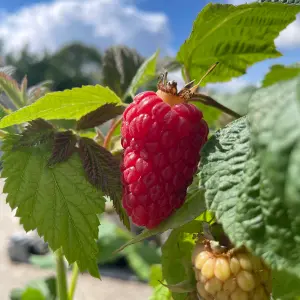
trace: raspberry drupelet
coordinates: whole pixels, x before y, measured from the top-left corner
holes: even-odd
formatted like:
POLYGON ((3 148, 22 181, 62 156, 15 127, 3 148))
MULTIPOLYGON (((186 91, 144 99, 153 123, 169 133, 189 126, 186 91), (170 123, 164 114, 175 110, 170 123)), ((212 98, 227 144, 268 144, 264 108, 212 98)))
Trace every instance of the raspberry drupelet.
POLYGON ((197 282, 197 291, 202 300, 268 300, 271 298, 272 284, 272 276, 270 268, 266 265, 262 258, 255 256, 244 247, 227 249, 223 252, 217 251, 210 247, 211 241, 207 240, 203 243, 199 242, 195 245, 192 255, 192 262, 197 282))
POLYGON ((193 93, 186 87, 177 93, 177 82, 167 82, 165 73, 158 84, 158 89, 156 93, 151 91, 143 92, 135 96, 132 103, 127 107, 123 114, 123 120, 121 129, 122 143, 124 150, 121 166, 123 190, 122 204, 134 224, 146 227, 150 229, 155 227, 168 217, 184 203, 188 187, 191 183, 199 162, 201 148, 207 140, 208 134, 208 127, 200 110, 187 102, 193 93))

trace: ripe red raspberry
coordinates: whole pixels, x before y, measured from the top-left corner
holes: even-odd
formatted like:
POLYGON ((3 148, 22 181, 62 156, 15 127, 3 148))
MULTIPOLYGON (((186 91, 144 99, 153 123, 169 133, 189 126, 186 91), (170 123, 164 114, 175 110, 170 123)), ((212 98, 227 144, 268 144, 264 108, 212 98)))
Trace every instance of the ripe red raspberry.
MULTIPOLYGON (((200 158, 199 153, 202 146, 207 141, 208 127, 201 113, 194 105, 186 103, 184 99, 178 96, 177 92, 172 94, 160 90, 156 93, 148 91, 138 94, 124 112, 121 132, 124 151, 121 167, 122 174, 123 192, 122 204, 127 213, 132 219, 133 223, 139 226, 144 226, 150 229, 156 226, 170 215, 184 203, 187 188, 191 183, 200 158)), ((175 82, 168 83, 167 89, 174 88, 175 82)))

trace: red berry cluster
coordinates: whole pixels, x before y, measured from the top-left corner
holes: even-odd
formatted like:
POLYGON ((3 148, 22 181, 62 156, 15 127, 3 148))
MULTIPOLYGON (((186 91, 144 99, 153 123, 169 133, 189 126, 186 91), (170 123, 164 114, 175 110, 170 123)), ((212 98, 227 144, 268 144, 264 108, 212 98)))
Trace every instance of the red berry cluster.
POLYGON ((121 168, 122 173, 123 193, 122 204, 127 213, 136 225, 152 228, 168 217, 183 204, 186 196, 187 188, 191 183, 200 158, 199 153, 202 146, 207 141, 208 127, 200 111, 193 104, 183 103, 172 106, 166 103, 154 92, 144 92, 137 95, 134 100, 124 111, 121 131, 124 153, 121 168))

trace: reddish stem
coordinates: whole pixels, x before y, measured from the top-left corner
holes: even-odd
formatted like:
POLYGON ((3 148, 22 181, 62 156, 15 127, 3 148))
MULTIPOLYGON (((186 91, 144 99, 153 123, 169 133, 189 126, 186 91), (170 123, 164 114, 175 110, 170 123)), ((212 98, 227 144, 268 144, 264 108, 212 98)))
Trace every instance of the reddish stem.
POLYGON ((116 119, 113 121, 111 126, 105 138, 103 145, 104 148, 108 149, 111 139, 115 130, 119 125, 122 121, 122 117, 116 121, 116 119))

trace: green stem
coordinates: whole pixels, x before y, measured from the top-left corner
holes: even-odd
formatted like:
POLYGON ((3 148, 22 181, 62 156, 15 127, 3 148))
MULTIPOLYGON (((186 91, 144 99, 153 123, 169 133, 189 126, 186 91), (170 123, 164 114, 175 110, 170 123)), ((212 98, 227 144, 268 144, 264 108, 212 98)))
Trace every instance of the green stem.
POLYGON ((57 283, 57 288, 58 298, 61 300, 68 300, 67 283, 66 271, 63 254, 62 250, 61 248, 56 251, 56 263, 57 283))
POLYGON ((242 116, 237 113, 217 102, 217 101, 210 97, 206 95, 202 94, 196 94, 198 95, 194 98, 190 99, 189 103, 190 102, 194 102, 193 101, 202 103, 202 104, 210 106, 218 109, 224 112, 229 115, 233 116, 235 118, 239 118, 242 116))
POLYGON ((69 300, 73 300, 74 295, 77 283, 79 273, 79 269, 77 263, 75 262, 73 266, 71 282, 69 290, 69 300))
MULTIPOLYGON (((190 98, 190 102, 194 101, 204 103, 202 104, 207 105, 218 109, 234 117, 235 118, 240 118, 241 116, 239 114, 224 106, 211 97, 200 93, 198 93, 199 89, 199 87, 196 88, 198 89, 194 91, 194 96, 191 100, 190 98)), ((187 82, 187 83, 192 81, 191 80, 188 70, 184 67, 184 74, 186 78, 187 82)))

